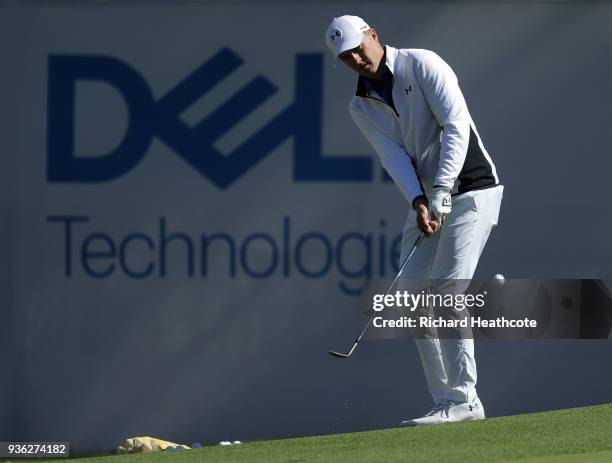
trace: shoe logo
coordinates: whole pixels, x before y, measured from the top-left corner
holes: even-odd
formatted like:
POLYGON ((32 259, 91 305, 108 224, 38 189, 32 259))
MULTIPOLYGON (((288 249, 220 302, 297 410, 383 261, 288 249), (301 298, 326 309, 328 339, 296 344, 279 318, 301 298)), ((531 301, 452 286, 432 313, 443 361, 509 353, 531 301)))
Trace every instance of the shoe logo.
POLYGON ((405 92, 408 96, 409 92, 413 91, 412 90, 412 86, 410 84, 406 89, 405 87, 405 92))
POLYGON ((469 411, 472 412, 473 410, 473 406, 471 405, 469 405, 469 411))

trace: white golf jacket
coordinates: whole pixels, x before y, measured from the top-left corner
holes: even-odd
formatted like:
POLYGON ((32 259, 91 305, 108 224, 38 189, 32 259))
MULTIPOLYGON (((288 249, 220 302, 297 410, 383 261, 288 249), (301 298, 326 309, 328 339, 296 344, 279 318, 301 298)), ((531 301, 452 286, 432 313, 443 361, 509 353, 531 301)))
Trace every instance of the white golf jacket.
POLYGON ((454 195, 468 191, 492 187, 499 184, 496 169, 477 132, 458 84, 457 78, 448 64, 432 51, 417 49, 397 49, 385 45, 385 62, 392 76, 392 107, 372 87, 368 79, 359 77, 356 95, 352 99, 349 107, 352 118, 377 153, 383 166, 410 204, 418 196, 425 194, 428 198, 434 185, 450 187, 454 195))

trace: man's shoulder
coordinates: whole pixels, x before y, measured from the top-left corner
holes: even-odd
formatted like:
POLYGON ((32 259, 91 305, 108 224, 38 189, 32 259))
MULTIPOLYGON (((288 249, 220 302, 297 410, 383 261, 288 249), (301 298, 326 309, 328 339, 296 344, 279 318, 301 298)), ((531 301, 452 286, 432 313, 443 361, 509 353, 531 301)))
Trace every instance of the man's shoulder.
POLYGON ((349 102, 349 111, 354 112, 363 112, 364 110, 363 103, 364 105, 364 99, 357 96, 358 95, 353 95, 353 96, 349 102))
POLYGON ((425 54, 436 53, 432 51, 427 49, 413 48, 397 48, 396 51, 401 54, 405 55, 414 56, 420 56, 425 54))
POLYGON ((426 49, 408 48, 403 48, 399 49, 395 49, 396 55, 397 55, 396 59, 399 58, 411 60, 418 62, 429 61, 434 60, 438 60, 442 59, 437 53, 431 50, 426 49))
POLYGON ((442 57, 432 50, 422 49, 397 49, 394 67, 395 70, 401 72, 412 72, 418 76, 424 76, 442 74, 454 75, 450 66, 442 57))
POLYGON ((368 98, 364 98, 354 95, 351 99, 348 106, 349 111, 354 121, 360 125, 360 121, 369 119, 373 110, 372 100, 368 98))

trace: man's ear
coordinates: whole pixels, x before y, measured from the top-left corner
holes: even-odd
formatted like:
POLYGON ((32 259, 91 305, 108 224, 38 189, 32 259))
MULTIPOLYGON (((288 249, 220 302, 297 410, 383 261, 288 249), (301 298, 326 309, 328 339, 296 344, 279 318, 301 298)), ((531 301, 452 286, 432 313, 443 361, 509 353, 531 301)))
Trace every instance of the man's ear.
POLYGON ((367 32, 369 32, 372 38, 376 41, 378 41, 378 36, 376 31, 374 30, 376 29, 371 29, 367 32))

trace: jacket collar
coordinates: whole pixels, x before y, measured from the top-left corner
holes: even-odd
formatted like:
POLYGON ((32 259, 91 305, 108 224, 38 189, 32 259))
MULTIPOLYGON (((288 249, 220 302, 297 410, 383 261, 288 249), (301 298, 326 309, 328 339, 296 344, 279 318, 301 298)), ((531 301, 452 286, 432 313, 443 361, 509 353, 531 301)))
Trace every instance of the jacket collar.
MULTIPOLYGON (((387 45, 384 46, 385 56, 385 64, 387 68, 391 73, 392 76, 394 76, 394 67, 398 52, 397 49, 387 45)), ((359 76, 358 79, 356 92, 356 96, 365 97, 369 96, 370 88, 371 85, 369 80, 363 76, 359 76)))
POLYGON ((395 73, 395 64, 397 57, 398 53, 398 49, 395 48, 388 45, 384 45, 385 53, 385 61, 387 66, 394 75, 395 73))

